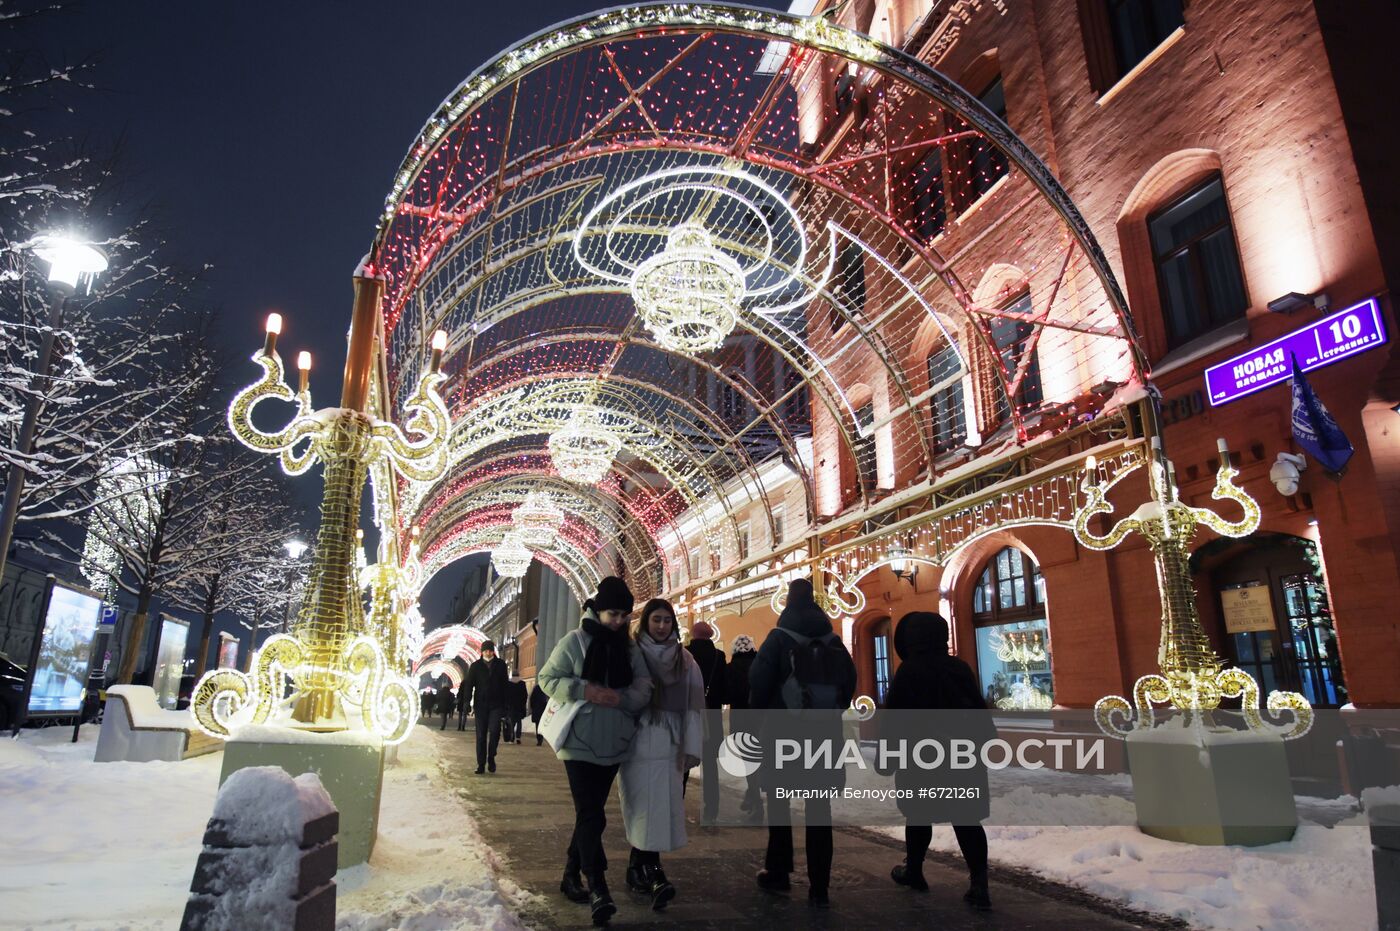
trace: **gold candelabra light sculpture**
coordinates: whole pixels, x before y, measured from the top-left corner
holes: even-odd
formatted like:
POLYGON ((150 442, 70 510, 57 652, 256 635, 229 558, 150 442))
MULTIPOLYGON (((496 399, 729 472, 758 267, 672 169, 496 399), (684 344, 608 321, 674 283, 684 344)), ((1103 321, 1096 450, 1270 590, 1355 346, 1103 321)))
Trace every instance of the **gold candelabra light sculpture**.
POLYGON ((384 631, 400 615, 401 572, 375 569, 372 608, 377 633, 370 630, 363 608, 356 553, 360 500, 369 469, 386 466, 413 482, 435 481, 446 470, 450 419, 438 389, 446 337, 440 330, 433 338, 430 362, 405 406, 407 417, 403 430, 364 411, 381 281, 357 277, 357 298, 346 377, 346 402, 340 408, 313 409, 308 384, 310 354, 301 353, 299 390, 288 387, 275 343, 281 327, 280 315, 269 316, 265 345, 253 358, 264 377, 237 393, 228 411, 229 426, 239 441, 252 449, 279 456, 285 472, 299 476, 319 461, 326 467, 321 519, 307 596, 291 633, 269 638, 258 653, 249 675, 226 669, 208 673, 197 685, 191 706, 200 728, 217 737, 227 737, 235 724, 265 722, 283 699, 289 678, 293 689, 292 719, 323 730, 349 727, 345 705, 357 705, 364 727, 394 744, 406 738, 419 712, 415 686, 403 673, 400 643, 383 641, 384 631), (296 403, 297 411, 282 429, 269 433, 253 424, 252 409, 269 398, 296 403))
POLYGON ((1034 686, 1029 680, 1029 669, 1032 664, 1045 662, 1048 655, 1040 632, 1017 631, 1006 635, 994 634, 989 638, 989 644, 1000 661, 1021 666, 1022 674, 1020 688, 1013 688, 1013 693, 997 700, 997 707, 1005 709, 1048 710, 1053 707, 1053 698, 1034 686))
POLYGON ((1158 659, 1161 673, 1142 676, 1134 686, 1131 705, 1124 696, 1104 696, 1095 705, 1095 720, 1105 733, 1119 737, 1154 725, 1154 706, 1168 704, 1199 724, 1203 715, 1218 708, 1223 698, 1239 698, 1243 715, 1252 729, 1276 731, 1287 739, 1304 735, 1312 725, 1312 706, 1299 693, 1276 691, 1269 694, 1266 706, 1272 720, 1266 721, 1259 710, 1260 686, 1245 670, 1227 667, 1212 648, 1199 620, 1189 564, 1190 544, 1201 524, 1226 537, 1241 538, 1257 529, 1261 516, 1259 504, 1233 482, 1237 475, 1225 439, 1217 440, 1221 459, 1211 499, 1236 502, 1244 511, 1238 521, 1228 521, 1209 509, 1188 506, 1180 500, 1173 464, 1162 454, 1160 440, 1154 436, 1148 465, 1151 497, 1131 515, 1118 521, 1102 536, 1088 529, 1094 516, 1113 512, 1105 494, 1131 470, 1120 472, 1102 484, 1094 457, 1088 457, 1081 489, 1086 501, 1076 514, 1074 533, 1079 542, 1091 550, 1108 550, 1136 531, 1146 540, 1153 554, 1162 602, 1162 625, 1158 659), (1291 710, 1293 723, 1276 724, 1278 714, 1291 710))

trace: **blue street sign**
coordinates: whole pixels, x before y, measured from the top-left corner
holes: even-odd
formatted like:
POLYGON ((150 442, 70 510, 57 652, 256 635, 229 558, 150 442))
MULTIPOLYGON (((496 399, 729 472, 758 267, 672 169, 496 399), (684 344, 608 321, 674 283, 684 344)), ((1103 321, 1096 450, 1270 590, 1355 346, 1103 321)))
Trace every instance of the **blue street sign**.
POLYGON ((1207 396, 1212 406, 1220 406, 1244 396, 1290 379, 1292 374, 1290 356, 1296 355, 1300 368, 1305 372, 1320 368, 1383 344, 1388 339, 1376 298, 1372 298, 1326 317, 1278 339, 1205 370, 1207 396))

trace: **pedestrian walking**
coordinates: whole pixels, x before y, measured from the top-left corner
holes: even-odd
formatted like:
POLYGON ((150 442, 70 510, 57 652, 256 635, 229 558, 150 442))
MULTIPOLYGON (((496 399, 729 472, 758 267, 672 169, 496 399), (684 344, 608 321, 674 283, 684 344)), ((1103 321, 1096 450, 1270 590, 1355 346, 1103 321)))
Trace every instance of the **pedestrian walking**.
POLYGON ((497 656, 494 642, 486 639, 481 646, 479 658, 472 663, 461 689, 467 693, 467 701, 472 703, 475 720, 477 766, 475 774, 496 773, 496 756, 502 720, 506 712, 509 673, 505 662, 497 656))
POLYGON ((541 689, 556 702, 584 702, 554 747, 565 768, 577 816, 559 889, 572 901, 589 904, 594 925, 605 926, 617 909, 606 883, 607 862, 602 843, 606 822, 605 804, 621 764, 629 757, 637 728, 637 717, 650 701, 653 685, 641 653, 630 637, 626 620, 633 608, 633 595, 621 578, 607 577, 600 581, 597 592, 585 603, 580 625, 560 639, 538 676, 541 689))
POLYGON ((457 721, 457 729, 460 733, 465 730, 468 715, 470 711, 469 691, 464 685, 459 687, 457 691, 456 701, 457 721))
MULTIPOLYGON (((725 696, 730 708, 730 727, 732 732, 758 734, 761 729, 761 718, 751 712, 749 677, 753 662, 757 654, 752 638, 746 635, 736 636, 733 643, 727 671, 725 696)), ((763 821, 763 807, 761 789, 762 776, 755 770, 746 777, 746 790, 740 808, 749 822, 757 824, 763 821)))
POLYGON ((436 698, 437 711, 442 715, 440 730, 445 730, 447 721, 453 710, 455 698, 451 689, 450 679, 445 675, 440 678, 436 698))
POLYGON ((718 773, 718 756, 724 737, 722 710, 725 700, 726 661, 724 655, 713 643, 714 630, 707 622, 701 621, 693 625, 690 632, 691 640, 687 648, 701 671, 706 708, 705 721, 705 738, 701 752, 702 784, 702 825, 713 825, 718 818, 720 796, 718 773))
MULTIPOLYGON (((799 578, 789 584, 787 599, 776 628, 770 631, 753 662, 750 673, 750 701, 754 709, 805 710, 807 717, 818 719, 812 728, 820 738, 838 744, 841 739, 841 712, 850 705, 856 686, 856 669, 848 651, 831 626, 826 613, 815 603, 811 581, 799 578), (822 719, 823 711, 830 715, 830 721, 822 719)), ((829 884, 833 853, 833 836, 830 798, 808 798, 805 802, 805 840, 810 904, 821 909, 829 907, 829 884)), ((769 839, 763 868, 757 875, 758 885, 767 892, 789 891, 794 858, 790 800, 777 791, 768 792, 769 839)), ((810 766, 802 775, 805 788, 839 791, 844 785, 844 772, 837 766, 831 769, 810 766)))
MULTIPOLYGON (((935 710, 955 713, 920 717, 914 721, 908 714, 892 728, 907 736, 933 737, 946 745, 949 739, 971 739, 980 746, 997 735, 971 668, 962 660, 949 654, 949 626, 941 615, 931 612, 910 612, 900 620, 894 631, 894 647, 901 661, 886 696, 885 711, 935 710)), ((896 788, 909 790, 910 798, 899 797, 897 804, 905 818, 906 859, 890 873, 895 883, 924 892, 929 888, 922 870, 935 823, 950 822, 970 875, 970 886, 963 899, 980 911, 991 908, 988 886, 988 841, 981 823, 989 814, 988 771, 980 759, 974 767, 958 771, 958 791, 919 799, 920 790, 937 786, 950 788, 948 771, 933 773, 909 766, 896 772, 896 788), (948 794, 964 798, 949 799, 948 794)))
POLYGON ((677 893, 662 869, 661 853, 681 848, 687 843, 683 791, 683 773, 698 763, 704 740, 705 699, 702 674, 692 655, 681 646, 674 608, 668 601, 656 597, 643 606, 634 637, 654 685, 650 705, 641 715, 630 758, 623 764, 620 773, 620 791, 626 835, 631 845, 626 881, 630 890, 649 896, 653 910, 662 910, 677 893))
POLYGON ((515 744, 520 744, 523 725, 523 721, 527 715, 529 691, 523 679, 517 679, 510 683, 509 701, 510 717, 512 728, 511 738, 515 744))
POLYGON ((420 690, 420 719, 427 722, 431 718, 434 706, 435 696, 435 691, 430 687, 420 690))
POLYGON ((543 745, 543 738, 539 731, 540 722, 549 701, 549 697, 536 681, 529 697, 529 712, 534 726, 537 746, 543 745))

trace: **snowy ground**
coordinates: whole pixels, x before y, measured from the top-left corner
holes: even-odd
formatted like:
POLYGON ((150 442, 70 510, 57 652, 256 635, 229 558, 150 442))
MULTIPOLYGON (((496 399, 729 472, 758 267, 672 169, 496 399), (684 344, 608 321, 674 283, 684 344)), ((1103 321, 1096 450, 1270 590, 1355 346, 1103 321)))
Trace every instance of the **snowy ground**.
MULTIPOLYGON (((69 727, 24 732, 20 740, 0 739, 0 903, 0 928, 67 928, 118 931, 177 928, 217 789, 221 755, 214 754, 179 763, 92 763, 97 727, 88 725, 75 745, 69 727)), ((498 875, 466 809, 440 776, 432 733, 421 727, 399 750, 399 762, 386 768, 379 837, 370 863, 338 873, 338 927, 347 931, 454 931, 458 929, 519 929, 513 905, 523 893, 498 875)))
MULTIPOLYGON (((1140 910, 1180 918, 1199 928, 1274 931, 1375 931, 1377 923, 1369 828, 1364 814, 1354 813, 1354 799, 1298 799, 1300 826, 1291 842, 1259 847, 1200 847, 1159 840, 1137 831, 1127 777, 1083 777, 1044 770, 1033 773, 1007 770, 994 781, 988 832, 992 863, 1019 868, 1140 910)), ((955 853, 958 849, 950 826, 935 826, 932 847, 955 853)), ((902 840, 903 827, 875 829, 902 840)), ((739 781, 724 773, 721 781, 742 792, 739 781)))
MULTIPOLYGON (((1293 841, 1261 847, 1198 847, 1155 839, 1129 826, 1063 827, 1059 825, 1103 819, 1105 806, 1122 806, 1118 820, 1133 818, 1132 802, 1119 798, 1053 795, 1021 787, 992 801, 992 820, 1019 825, 987 827, 993 863, 1019 867, 1138 909, 1180 918, 1201 928, 1283 931, 1370 931, 1377 926, 1369 831, 1364 815, 1357 814, 1328 827, 1303 819, 1293 841)), ((957 846, 950 827, 936 826, 932 847, 957 853, 957 846)), ((885 828, 891 836, 903 838, 902 828, 885 828)))

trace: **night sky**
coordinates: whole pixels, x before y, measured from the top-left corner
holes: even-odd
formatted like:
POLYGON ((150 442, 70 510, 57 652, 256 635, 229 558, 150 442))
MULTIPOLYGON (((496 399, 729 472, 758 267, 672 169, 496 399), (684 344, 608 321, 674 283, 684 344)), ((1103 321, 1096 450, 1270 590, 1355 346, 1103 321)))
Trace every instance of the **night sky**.
MULTIPOLYGON (((392 176, 425 121, 460 82, 506 47, 561 20, 605 8, 594 0, 418 2, 164 2, 77 3, 25 31, 52 61, 96 58, 95 91, 72 93, 73 114, 53 112, 54 130, 97 141, 120 139, 124 172, 170 234, 172 260, 192 268, 213 264, 205 278, 209 300, 224 311, 225 338, 241 355, 258 349, 265 313, 277 309, 287 318, 279 348, 288 362, 303 347, 314 354, 312 395, 320 406, 337 403, 352 294, 350 275, 369 246, 392 176)), ((441 622, 459 575, 448 570, 424 593, 423 606, 430 628, 441 622)), ((299 497, 319 502, 319 479, 297 479, 299 497)), ((786 9, 786 1, 752 4, 786 9)))

